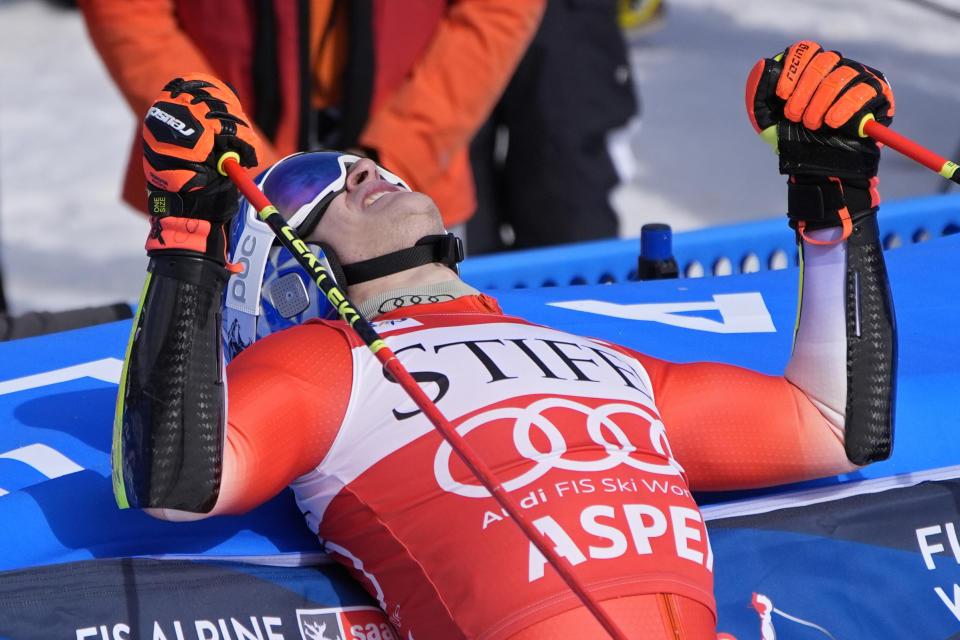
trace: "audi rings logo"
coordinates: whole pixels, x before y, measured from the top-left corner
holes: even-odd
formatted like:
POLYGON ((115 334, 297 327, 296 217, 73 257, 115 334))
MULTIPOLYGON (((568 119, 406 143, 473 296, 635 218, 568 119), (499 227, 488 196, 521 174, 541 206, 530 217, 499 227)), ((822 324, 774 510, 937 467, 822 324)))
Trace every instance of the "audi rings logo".
MULTIPOLYGON (((582 472, 604 471, 623 465, 661 475, 680 475, 684 470, 674 459, 668 444, 664 425, 653 415, 642 407, 633 404, 614 402, 594 408, 575 401, 559 398, 546 398, 534 402, 525 408, 515 407, 494 408, 475 415, 460 425, 456 430, 462 436, 499 420, 513 420, 512 433, 513 444, 519 456, 533 462, 533 466, 516 476, 508 479, 498 478, 507 492, 519 489, 537 480, 554 468, 582 472), (564 420, 563 425, 568 429, 583 422, 590 440, 605 451, 605 456, 599 459, 581 460, 566 457, 568 446, 561 429, 543 414, 551 409, 566 409, 583 415, 585 420, 564 420), (637 416, 649 423, 649 439, 653 449, 668 460, 663 464, 654 464, 631 457, 638 449, 611 416, 626 414, 637 416), (540 451, 531 440, 536 429, 545 436, 549 447, 548 451, 540 451), (613 442, 608 441, 604 430, 613 437, 613 442)), ((450 470, 452 447, 444 440, 439 447, 434 460, 434 472, 439 486, 446 491, 466 497, 481 498, 491 495, 482 485, 460 482, 454 479, 450 470)))

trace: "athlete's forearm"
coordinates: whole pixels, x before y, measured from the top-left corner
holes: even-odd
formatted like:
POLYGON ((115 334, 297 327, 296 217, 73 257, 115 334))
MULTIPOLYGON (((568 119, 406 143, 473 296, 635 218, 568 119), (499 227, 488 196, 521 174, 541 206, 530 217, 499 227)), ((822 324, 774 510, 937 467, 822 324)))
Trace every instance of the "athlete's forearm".
POLYGON ((784 376, 802 390, 834 427, 837 436, 844 444, 848 458, 860 465, 888 458, 892 444, 896 354, 896 335, 893 307, 874 208, 853 216, 853 227, 847 239, 836 242, 843 232, 839 227, 806 233, 811 240, 832 243, 821 245, 805 240, 801 241, 802 258, 801 301, 793 351, 784 376))
POLYGON ((150 271, 129 344, 115 417, 113 454, 114 490, 120 507, 171 509, 202 513, 209 512, 216 502, 221 482, 225 413, 223 370, 220 339, 220 308, 227 271, 222 266, 198 255, 162 255, 151 259, 150 271))

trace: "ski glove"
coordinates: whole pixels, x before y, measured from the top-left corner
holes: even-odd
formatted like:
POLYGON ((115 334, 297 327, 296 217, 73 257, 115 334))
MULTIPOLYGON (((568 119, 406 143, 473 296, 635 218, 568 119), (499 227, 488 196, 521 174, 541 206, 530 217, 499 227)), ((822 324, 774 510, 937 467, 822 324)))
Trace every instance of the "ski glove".
POLYGON ((789 214, 794 229, 801 220, 808 229, 847 225, 851 215, 870 210, 880 201, 875 186, 881 149, 876 142, 862 135, 862 122, 872 117, 885 126, 890 123, 894 114, 894 98, 889 85, 881 72, 844 57, 837 51, 826 51, 816 42, 800 41, 774 57, 759 60, 748 75, 745 96, 747 113, 754 128, 778 152, 780 174, 790 175, 789 214))
POLYGON ((146 115, 142 128, 144 173, 147 177, 152 228, 147 244, 148 252, 175 250, 198 251, 224 265, 225 227, 236 213, 238 193, 231 181, 219 172, 218 165, 226 153, 236 154, 237 161, 244 167, 256 167, 259 142, 232 88, 210 75, 191 74, 173 80, 166 85, 146 115))

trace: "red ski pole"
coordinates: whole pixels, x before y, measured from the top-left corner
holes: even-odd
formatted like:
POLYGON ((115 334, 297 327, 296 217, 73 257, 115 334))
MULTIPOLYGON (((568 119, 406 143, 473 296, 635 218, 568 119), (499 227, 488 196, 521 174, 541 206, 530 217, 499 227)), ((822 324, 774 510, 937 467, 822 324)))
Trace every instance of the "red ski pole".
POLYGON ((872 114, 868 114, 861 122, 860 129, 863 135, 868 136, 926 167, 948 179, 960 184, 960 165, 937 154, 879 123, 874 120, 872 114))
POLYGON ((445 418, 382 339, 368 320, 358 313, 327 271, 239 164, 237 154, 229 151, 220 158, 218 170, 231 179, 258 214, 272 229, 281 243, 291 252, 328 299, 375 356, 423 412, 464 463, 510 516, 607 632, 616 640, 627 640, 627 636, 591 596, 545 537, 525 517, 518 503, 503 488, 490 469, 445 418))

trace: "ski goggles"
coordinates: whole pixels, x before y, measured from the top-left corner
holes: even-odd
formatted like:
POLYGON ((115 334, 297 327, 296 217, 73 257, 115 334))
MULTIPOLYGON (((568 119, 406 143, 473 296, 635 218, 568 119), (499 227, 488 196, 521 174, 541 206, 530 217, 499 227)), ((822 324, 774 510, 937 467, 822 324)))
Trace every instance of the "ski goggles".
MULTIPOLYGON (((297 153, 280 161, 264 174, 259 187, 301 237, 307 236, 314 230, 331 203, 339 194, 345 192, 347 175, 354 164, 361 160, 360 156, 335 152, 297 153)), ((378 177, 409 192, 409 187, 397 176, 377 165, 378 177)))

